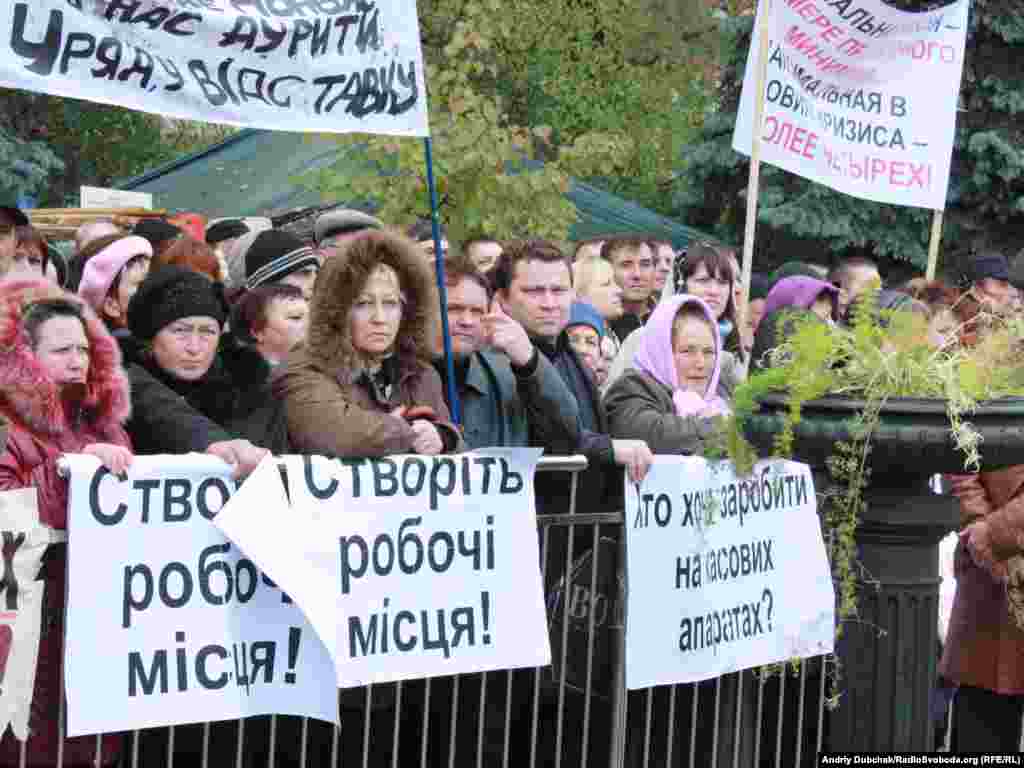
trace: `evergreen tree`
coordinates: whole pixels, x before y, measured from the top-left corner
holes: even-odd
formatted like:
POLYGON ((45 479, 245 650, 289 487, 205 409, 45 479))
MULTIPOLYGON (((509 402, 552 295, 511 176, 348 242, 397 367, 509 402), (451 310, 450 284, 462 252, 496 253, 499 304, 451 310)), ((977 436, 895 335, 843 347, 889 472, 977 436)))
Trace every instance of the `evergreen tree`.
MULTIPOLYGON (((1011 257, 1024 246, 1024 80, 1019 63, 1024 55, 1024 10, 1019 3, 1000 0, 972 0, 951 178, 938 268, 955 277, 969 253, 988 248, 1000 248, 1011 257)), ((764 271, 783 261, 798 258, 821 261, 855 255, 878 258, 888 266, 925 267, 932 214, 929 210, 880 204, 843 195, 763 163, 761 173, 755 267, 764 271)), ((749 15, 723 21, 727 55, 721 79, 719 110, 705 117, 701 138, 683 150, 683 163, 673 187, 673 214, 693 226, 712 231, 729 242, 742 243, 749 161, 730 147, 753 24, 749 15)), ((930 10, 950 3, 945 1, 891 0, 890 4, 908 10, 930 10)))

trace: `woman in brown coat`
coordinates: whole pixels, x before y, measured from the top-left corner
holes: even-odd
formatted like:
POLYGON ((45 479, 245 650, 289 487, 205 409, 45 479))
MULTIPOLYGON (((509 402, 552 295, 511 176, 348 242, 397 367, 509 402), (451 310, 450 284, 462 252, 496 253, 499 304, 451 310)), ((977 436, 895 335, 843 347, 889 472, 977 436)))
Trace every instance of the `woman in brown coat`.
POLYGON ((291 444, 297 452, 335 456, 373 457, 407 453, 435 454, 459 450, 462 446, 460 434, 451 423, 439 376, 430 362, 434 326, 439 310, 432 274, 417 245, 400 236, 381 231, 371 231, 351 240, 324 263, 316 282, 311 302, 307 342, 290 356, 274 383, 274 393, 285 402, 291 444))
MULTIPOLYGON (((1024 570, 1024 466, 1018 466, 974 475, 946 476, 952 492, 960 501, 960 540, 955 551, 954 568, 957 584, 939 672, 948 682, 959 686, 955 698, 954 749, 959 752, 1018 752, 1024 696, 1024 570)), ((980 305, 970 293, 951 304, 960 326, 959 343, 972 347, 986 328, 980 305)))
POLYGON ((1019 605, 1021 592, 1019 556, 1024 548, 1024 465, 1002 470, 950 478, 953 493, 960 498, 961 510, 961 539, 955 554, 956 591, 939 674, 959 686, 956 696, 956 751, 1014 752, 1018 750, 1024 691, 1024 635, 1010 608, 1019 605))

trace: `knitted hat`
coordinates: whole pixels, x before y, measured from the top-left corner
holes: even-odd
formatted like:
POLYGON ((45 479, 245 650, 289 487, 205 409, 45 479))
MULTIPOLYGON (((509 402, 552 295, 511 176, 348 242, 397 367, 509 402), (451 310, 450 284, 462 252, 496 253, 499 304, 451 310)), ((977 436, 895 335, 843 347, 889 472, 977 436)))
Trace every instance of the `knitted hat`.
POLYGON ((366 229, 383 229, 384 225, 380 220, 361 211, 350 209, 336 209, 321 214, 317 217, 314 227, 314 239, 318 243, 333 235, 349 234, 366 229))
POLYGON ((30 224, 30 220, 26 215, 19 207, 4 205, 0 207, 0 212, 16 226, 25 226, 30 224))
POLYGON ((207 228, 205 238, 207 244, 213 246, 224 241, 239 237, 249 232, 249 228, 245 223, 238 219, 225 219, 218 221, 207 228))
POLYGON ((285 231, 272 229, 260 233, 249 248, 245 257, 246 288, 250 290, 262 284, 279 281, 288 275, 310 266, 319 266, 319 259, 315 250, 305 245, 298 237, 285 231))
POLYGON ((182 230, 162 219, 150 218, 143 218, 133 227, 132 233, 144 238, 154 247, 161 243, 178 237, 183 234, 182 230))
POLYGON ((93 310, 100 314, 105 300, 116 277, 130 260, 141 255, 152 257, 154 251, 148 240, 136 235, 124 237, 105 247, 86 262, 78 289, 78 293, 93 310))
POLYGON ((602 317, 595 307, 588 303, 579 301, 571 303, 570 316, 567 328, 579 325, 584 325, 593 328, 597 333, 599 337, 604 337, 604 321, 602 317))
POLYGON ((213 317, 222 327, 226 318, 225 306, 212 281, 206 276, 178 266, 168 265, 151 272, 138 288, 128 307, 128 326, 133 336, 140 341, 150 341, 158 332, 171 323, 184 317, 213 317))

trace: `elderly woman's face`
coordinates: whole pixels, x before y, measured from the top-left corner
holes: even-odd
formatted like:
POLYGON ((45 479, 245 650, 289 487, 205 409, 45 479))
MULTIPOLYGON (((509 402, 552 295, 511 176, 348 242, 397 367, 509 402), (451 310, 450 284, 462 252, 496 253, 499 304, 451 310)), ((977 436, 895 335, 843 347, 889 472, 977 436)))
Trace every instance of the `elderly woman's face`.
POLYGON ((716 353, 713 330, 707 321, 690 315, 684 315, 677 318, 674 325, 672 343, 674 360, 679 388, 684 391, 690 391, 702 397, 706 396, 709 382, 714 370, 716 353))
POLYGON ((153 355, 160 368, 182 381, 194 381, 202 378, 211 366, 217 351, 221 332, 221 325, 214 317, 190 316, 173 321, 158 332, 153 340, 153 355))
POLYGON ((397 275, 389 266, 379 266, 370 276, 352 306, 349 317, 350 331, 353 347, 360 353, 372 358, 384 357, 393 350, 401 322, 403 310, 401 292, 397 275))

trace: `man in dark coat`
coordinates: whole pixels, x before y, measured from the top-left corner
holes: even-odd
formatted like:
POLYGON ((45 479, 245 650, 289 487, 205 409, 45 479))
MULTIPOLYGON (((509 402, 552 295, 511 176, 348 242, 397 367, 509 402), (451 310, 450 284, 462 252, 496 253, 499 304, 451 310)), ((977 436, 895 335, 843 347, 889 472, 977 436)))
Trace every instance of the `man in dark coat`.
MULTIPOLYGON (((607 432, 605 415, 596 385, 572 348, 565 333, 573 300, 572 273, 568 260, 554 244, 539 240, 527 240, 507 243, 493 274, 497 299, 505 312, 525 328, 532 342, 556 369, 577 401, 580 425, 580 437, 575 450, 588 458, 589 466, 580 476, 577 512, 593 512, 614 509, 621 500, 621 483, 616 483, 616 465, 628 467, 635 481, 642 478, 650 464, 652 457, 647 445, 641 441, 611 439, 607 432)), ((547 512, 568 512, 568 489, 562 486, 564 479, 552 476, 538 478, 537 495, 547 512)))
MULTIPOLYGON (((465 255, 448 260, 446 265, 447 309, 458 396, 461 410, 464 438, 468 448, 540 446, 550 452, 564 454, 573 450, 579 439, 578 408, 575 398, 548 359, 538 351, 521 325, 506 314, 496 302, 491 308, 492 291, 488 281, 465 255), (531 435, 541 440, 531 443, 531 435)), ((447 379, 446 363, 442 355, 434 361, 443 381, 447 379)))

